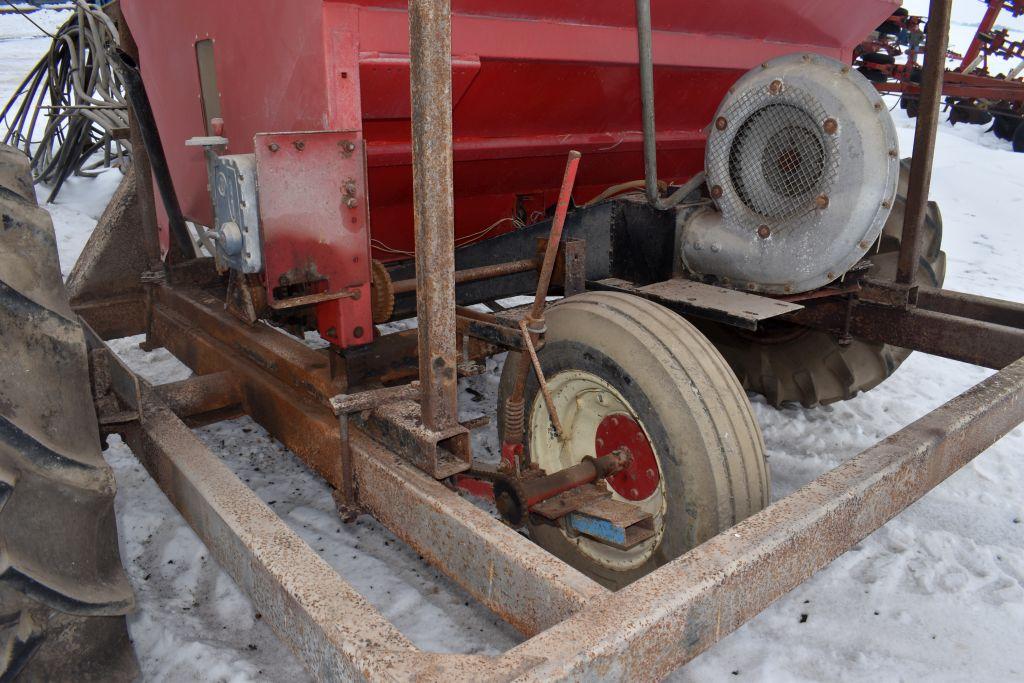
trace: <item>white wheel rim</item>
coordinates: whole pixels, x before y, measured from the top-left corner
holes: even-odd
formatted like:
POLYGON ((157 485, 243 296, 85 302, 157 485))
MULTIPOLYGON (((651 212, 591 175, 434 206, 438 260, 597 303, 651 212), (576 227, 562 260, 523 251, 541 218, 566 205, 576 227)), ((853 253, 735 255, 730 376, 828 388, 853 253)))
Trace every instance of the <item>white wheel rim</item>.
POLYGON ((633 569, 647 561, 660 544, 664 531, 667 500, 661 459, 644 422, 619 392, 607 382, 594 374, 579 370, 566 370, 547 379, 548 388, 566 436, 565 442, 559 441, 555 433, 542 395, 538 392, 529 410, 529 440, 531 461, 550 474, 579 463, 585 456, 594 456, 597 430, 602 420, 611 415, 625 413, 640 425, 650 443, 662 475, 653 493, 644 500, 630 501, 610 489, 613 499, 636 505, 653 516, 655 536, 625 551, 584 536, 562 531, 566 538, 577 547, 582 554, 601 565, 617 571, 633 569))

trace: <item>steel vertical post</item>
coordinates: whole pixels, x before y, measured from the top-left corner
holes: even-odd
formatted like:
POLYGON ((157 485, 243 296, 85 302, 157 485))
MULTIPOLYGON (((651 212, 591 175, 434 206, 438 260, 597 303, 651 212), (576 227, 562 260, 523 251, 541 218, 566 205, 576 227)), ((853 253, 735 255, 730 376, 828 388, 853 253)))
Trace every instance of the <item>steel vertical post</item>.
POLYGON ((440 432, 457 424, 457 368, 454 257, 451 62, 451 21, 449 0, 409 0, 412 125, 412 151, 419 359, 422 419, 428 429, 440 432))
POLYGON ((927 206, 946 59, 952 0, 931 0, 928 21, 928 37, 925 56, 923 81, 921 89, 912 161, 898 264, 897 282, 906 286, 914 283, 920 260, 920 234, 927 206))

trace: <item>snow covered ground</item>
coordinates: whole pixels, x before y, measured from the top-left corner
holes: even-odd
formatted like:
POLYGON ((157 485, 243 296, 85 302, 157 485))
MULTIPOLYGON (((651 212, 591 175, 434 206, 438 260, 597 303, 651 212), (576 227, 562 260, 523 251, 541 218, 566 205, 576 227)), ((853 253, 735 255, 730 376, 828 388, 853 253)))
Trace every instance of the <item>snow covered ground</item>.
MULTIPOLYGON (((1018 429, 908 510, 672 677, 677 681, 907 681, 1024 681, 1024 430, 1018 429)), ((137 593, 138 609, 128 622, 146 681, 306 681, 306 674, 174 510, 125 446, 115 438, 106 454, 119 482, 117 505, 123 559, 137 593)), ((249 419, 241 419, 198 430, 199 436, 315 549, 420 647, 440 652, 497 653, 520 641, 519 635, 418 559, 416 554, 368 517, 345 527, 338 520, 326 486, 249 419)), ((1019 234, 1024 157, 977 126, 940 127, 932 191, 945 216, 944 248, 949 256, 947 288, 1024 302, 1024 249, 1019 234)), ((751 398, 767 444, 776 500, 985 378, 987 370, 915 353, 891 380, 857 399, 826 408, 774 410, 757 397, 751 398)), ((62 267, 67 274, 119 179, 116 171, 94 180, 73 179, 51 209, 57 230, 62 267)), ((21 17, 0 16, 0 102, 46 48, 47 41, 21 17)), ((135 339, 113 343, 134 368, 155 383, 187 378, 189 371, 165 352, 142 353, 135 339)), ((460 398, 467 414, 493 409, 500 363, 492 360, 485 375, 465 382, 460 398)), ((968 0, 956 0, 951 46, 963 50, 984 5, 968 0)), ((914 123, 895 108, 902 150, 910 153, 914 123)), ((475 435, 477 453, 496 449, 494 429, 475 435)), ((32 17, 51 30, 61 22, 56 12, 38 12, 32 17)), ((924 12, 926 1, 907 3, 912 12, 924 12)))

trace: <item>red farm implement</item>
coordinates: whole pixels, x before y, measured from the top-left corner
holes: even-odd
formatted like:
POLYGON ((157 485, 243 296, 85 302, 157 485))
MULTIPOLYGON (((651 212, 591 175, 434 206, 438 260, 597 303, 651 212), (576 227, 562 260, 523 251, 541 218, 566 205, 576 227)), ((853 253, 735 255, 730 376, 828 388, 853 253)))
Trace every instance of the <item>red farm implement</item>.
MULTIPOLYGON (((54 507, 53 518, 108 520, 89 534, 71 524, 62 551, 91 557, 84 565, 26 537, 10 537, 7 576, 20 576, 25 603, 6 669, 51 676, 100 671, 110 679, 133 671, 122 615, 131 609, 131 592, 119 567, 99 435, 119 434, 267 622, 317 680, 650 680, 683 665, 891 519, 1024 420, 1024 306, 942 289, 941 215, 927 197, 945 65, 950 0, 932 2, 912 161, 901 161, 893 123, 878 91, 849 61, 864 35, 894 12, 896 2, 756 0, 705 3, 436 0, 148 2, 123 0, 111 9, 121 40, 106 51, 130 102, 131 169, 63 290, 43 212, 30 201, 25 163, 9 161, 3 209, 21 243, 0 253, 5 361, 40 372, 38 383, 0 381, 3 477, 14 459, 55 452, 48 471, 95 472, 93 508, 54 507), (498 656, 422 652, 294 533, 189 428, 249 415, 332 487, 342 518, 370 515, 527 638, 498 656), (913 349, 995 369, 994 376, 773 505, 761 434, 745 391, 762 393, 772 405, 821 405, 852 397, 888 378, 913 349), (460 423, 456 388, 486 358, 508 352, 496 406, 501 459, 472 452, 471 424, 460 423), (148 348, 164 347, 196 373, 180 383, 152 386, 126 367, 104 341, 140 334, 148 348), (66 395, 86 412, 73 440, 50 418, 66 395), (493 499, 496 515, 463 497, 463 489, 493 499), (388 324, 416 317, 415 329, 388 324), (526 307, 500 303, 522 294, 526 307)), ((3 479, 6 521, 19 511, 20 491, 51 478, 3 479)))
MULTIPOLYGON (((1024 13, 1024 4, 1015 0, 981 0, 987 7, 967 51, 962 55, 950 52, 947 57, 961 61, 957 67, 946 71, 943 81, 943 91, 951 123, 993 124, 991 130, 997 137, 1014 142, 1014 151, 1024 152, 1024 128, 1019 125, 1024 113, 1024 79, 1020 78, 1024 65, 1024 42, 1011 39, 1008 29, 995 27, 1001 13, 1005 12, 1016 18, 1024 13), (1016 60, 1016 65, 1003 72, 994 73, 998 63, 1013 64, 1016 60)), ((911 15, 901 8, 875 31, 871 38, 860 45, 855 52, 859 70, 872 81, 880 92, 900 95, 900 105, 912 117, 917 116, 922 78, 920 59, 926 42, 928 22, 925 18, 911 15), (907 58, 904 63, 896 63, 896 57, 905 54, 907 58)))

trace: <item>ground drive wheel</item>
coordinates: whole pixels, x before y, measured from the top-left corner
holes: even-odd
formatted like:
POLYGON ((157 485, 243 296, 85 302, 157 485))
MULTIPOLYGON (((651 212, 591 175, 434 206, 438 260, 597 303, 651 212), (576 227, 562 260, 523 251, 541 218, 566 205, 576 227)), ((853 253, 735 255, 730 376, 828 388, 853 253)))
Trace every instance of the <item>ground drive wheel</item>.
POLYGON ((70 308, 60 272, 53 228, 48 213, 36 205, 27 158, 12 148, 0 145, 0 679, 98 681, 134 680, 138 673, 123 616, 133 607, 133 592, 120 563, 113 505, 115 486, 113 475, 103 459, 89 381, 87 352, 82 328, 70 308))
MULTIPOLYGON (((623 586, 768 505, 769 477, 763 454, 763 442, 746 395, 722 357, 694 327, 674 313, 652 302, 620 293, 588 293, 563 300, 548 310, 546 343, 538 355, 567 437, 562 443, 556 438, 534 373, 530 375, 526 396, 527 432, 525 455, 549 474, 580 462, 584 456, 604 455, 626 444, 634 455, 631 468, 607 480, 614 497, 637 505, 654 516, 655 537, 630 550, 622 550, 600 543, 531 516, 529 533, 537 543, 610 588, 623 586)), ((509 395, 518 355, 510 354, 501 378, 500 400, 509 395)))
MULTIPOLYGON (((851 398, 874 387, 890 376, 910 354, 908 349, 856 340, 843 344, 836 336, 790 324, 768 321, 757 333, 749 333, 730 326, 694 321, 728 361, 746 389, 764 395, 769 403, 777 407, 787 403, 798 403, 808 408, 851 398)), ((897 195, 877 250, 868 256, 874 265, 871 277, 895 280, 909 173, 910 159, 903 159, 897 195)), ((929 201, 925 218, 918 284, 939 288, 944 281, 946 258, 940 248, 942 237, 942 218, 937 204, 929 201)))

